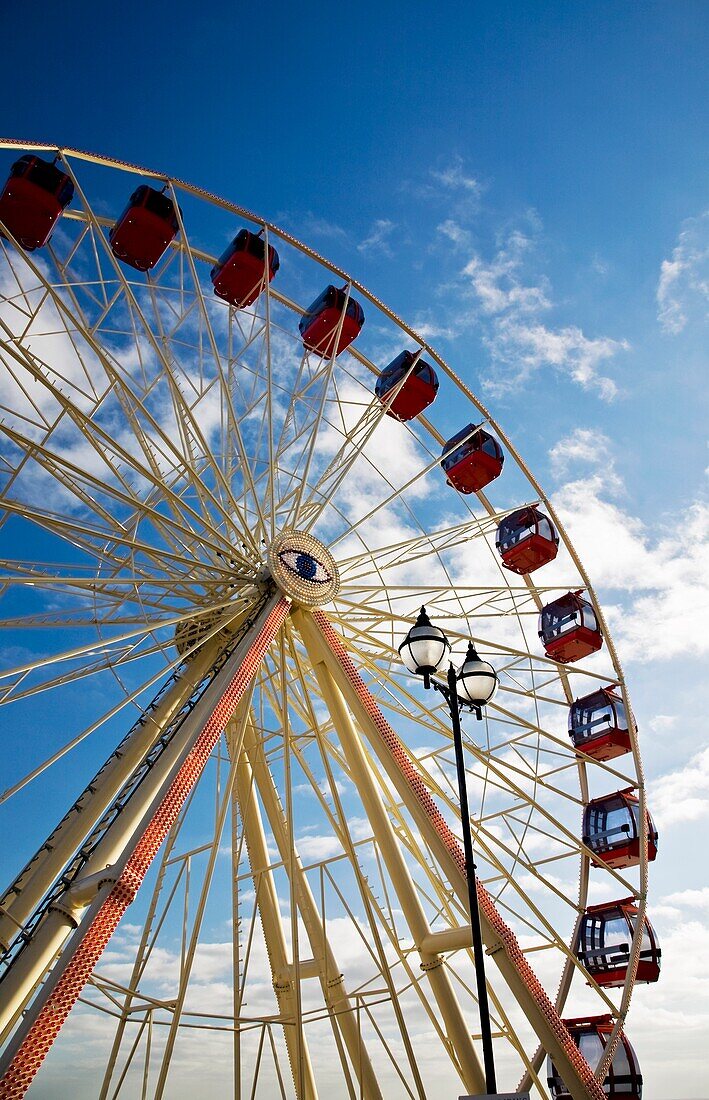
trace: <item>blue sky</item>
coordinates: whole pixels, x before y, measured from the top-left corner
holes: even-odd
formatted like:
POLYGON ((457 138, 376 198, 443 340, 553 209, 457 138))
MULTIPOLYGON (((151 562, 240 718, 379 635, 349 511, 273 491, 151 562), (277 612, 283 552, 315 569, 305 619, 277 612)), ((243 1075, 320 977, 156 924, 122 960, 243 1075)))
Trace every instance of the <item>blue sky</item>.
POLYGON ((706 1086, 697 1064, 676 1070, 709 1030, 709 975, 685 967, 689 947, 709 935, 709 887, 706 869, 691 855, 706 844, 709 815, 709 737, 706 730, 706 643, 707 476, 706 335, 708 284, 707 126, 708 10, 705 3, 473 3, 336 5, 272 3, 265 11, 216 3, 201 11, 179 0, 168 8, 125 3, 117 11, 80 0, 67 9, 43 2, 32 5, 32 25, 17 4, 3 13, 5 60, 1 76, 5 135, 94 150, 182 178, 259 212, 339 264, 421 331, 493 410, 561 510, 610 615, 640 722, 647 776, 658 804, 663 847, 651 878, 657 925, 668 946, 661 985, 641 992, 631 1033, 646 1071, 646 1100, 696 1100, 706 1086), (663 1021, 663 1041, 653 1042, 653 1012, 663 1021))

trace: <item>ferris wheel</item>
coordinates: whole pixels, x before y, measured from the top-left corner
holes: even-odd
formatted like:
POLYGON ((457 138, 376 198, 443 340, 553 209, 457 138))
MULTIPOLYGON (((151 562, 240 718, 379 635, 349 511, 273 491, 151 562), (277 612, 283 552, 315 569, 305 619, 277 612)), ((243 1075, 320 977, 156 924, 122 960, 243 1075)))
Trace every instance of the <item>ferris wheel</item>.
POLYGON ((634 719, 608 627, 575 549, 515 446, 468 387, 427 343, 362 286, 284 231, 238 206, 166 176, 84 152, 5 141, 0 146, 9 178, 0 198, 0 461, 1 615, 0 720, 4 747, 3 852, 7 885, 0 899, 0 1097, 21 1097, 33 1081, 58 1082, 52 1096, 177 1097, 184 1095, 384 1098, 482 1094, 485 1084, 453 747, 446 704, 403 664, 398 650, 416 619, 444 632, 460 665, 470 641, 499 683, 480 720, 464 715, 463 734, 495 1059, 502 1087, 541 1097, 641 1097, 642 1076, 623 1028, 634 984, 658 979, 660 950, 645 913, 648 867, 658 840, 647 810, 634 719))

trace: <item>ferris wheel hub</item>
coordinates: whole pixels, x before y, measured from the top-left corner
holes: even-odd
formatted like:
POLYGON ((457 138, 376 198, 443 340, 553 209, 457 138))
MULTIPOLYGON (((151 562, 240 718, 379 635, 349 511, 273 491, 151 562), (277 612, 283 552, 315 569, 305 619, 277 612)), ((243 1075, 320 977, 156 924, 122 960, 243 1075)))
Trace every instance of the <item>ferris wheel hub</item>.
POLYGON ((339 590, 340 580, 337 566, 331 554, 319 540, 309 533, 285 529, 273 540, 268 549, 268 565, 273 579, 280 589, 297 604, 311 608, 321 606, 331 601, 339 590))

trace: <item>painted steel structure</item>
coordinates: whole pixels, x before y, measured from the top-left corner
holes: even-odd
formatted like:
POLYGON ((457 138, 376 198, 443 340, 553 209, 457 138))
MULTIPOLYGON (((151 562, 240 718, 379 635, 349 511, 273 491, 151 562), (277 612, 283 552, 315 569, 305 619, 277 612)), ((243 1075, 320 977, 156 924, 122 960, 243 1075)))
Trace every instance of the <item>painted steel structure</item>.
POLYGON ((447 716, 435 705, 429 713, 400 668, 396 646, 423 602, 463 652, 469 635, 498 672, 501 688, 482 722, 464 728, 481 915, 497 1063, 504 1086, 547 1096, 543 1059, 549 1053, 575 1100, 603 1097, 602 1084, 627 1014, 641 947, 647 885, 646 835, 635 868, 592 867, 581 837, 581 812, 590 799, 631 787, 646 830, 644 787, 634 727, 626 756, 597 761, 570 746, 565 724, 571 701, 613 683, 631 713, 621 669, 592 586, 550 503, 501 427, 437 353, 357 282, 287 234, 249 212, 189 185, 91 154, 5 141, 0 151, 55 156, 76 190, 47 247, 29 255, 6 233, 0 240, 0 334, 3 371, 0 471, 2 628, 18 642, 0 674, 0 719, 31 725, 55 697, 64 700, 61 734, 42 754, 33 738, 2 799, 9 809, 48 782, 96 741, 109 753, 58 825, 25 845, 27 861, 0 898, 0 1097, 22 1096, 74 1003, 57 1052, 83 1013, 110 1024, 100 1096, 178 1096, 171 1064, 188 1056, 206 1073, 228 1053, 228 1091, 235 1096, 430 1096, 443 1086, 483 1092, 465 885, 447 716), (386 415, 407 377, 380 401, 374 383, 385 364, 366 328, 346 351, 326 357, 302 347, 295 287, 333 282, 364 303, 368 326, 436 364, 440 394, 424 415, 396 425, 386 415), (583 970, 575 947, 592 874, 615 897, 631 898, 639 913, 622 988, 603 989, 583 970), (215 298, 208 276, 216 256, 190 244, 191 226, 223 243, 244 226, 278 249, 280 269, 246 310, 215 298), (119 262, 107 235, 136 185, 136 177, 171 198, 180 231, 147 275, 119 262), (453 429, 440 398, 446 392, 501 443, 507 463, 488 491, 464 497, 443 486, 440 448, 453 429), (604 659, 567 667, 545 657, 535 631, 539 609, 566 592, 581 590, 592 605, 605 641, 604 659), (557 559, 528 576, 509 576, 494 546, 503 516, 539 504, 562 540, 557 559), (217 948, 214 897, 228 899, 230 999, 199 1001, 205 950, 217 948), (611 1025, 600 1065, 588 1066, 560 1017, 609 1013, 611 1025), (116 927, 121 957, 129 955, 120 919, 145 878, 127 979, 113 978, 100 957, 116 927), (166 997, 155 967, 167 951, 176 965, 166 997), (203 1056, 193 1037, 208 1035, 220 1057, 203 1056), (19 649, 28 632, 43 639, 32 654, 19 649), (446 521, 431 511, 444 491, 446 521), (505 483, 504 508, 493 501, 505 483))

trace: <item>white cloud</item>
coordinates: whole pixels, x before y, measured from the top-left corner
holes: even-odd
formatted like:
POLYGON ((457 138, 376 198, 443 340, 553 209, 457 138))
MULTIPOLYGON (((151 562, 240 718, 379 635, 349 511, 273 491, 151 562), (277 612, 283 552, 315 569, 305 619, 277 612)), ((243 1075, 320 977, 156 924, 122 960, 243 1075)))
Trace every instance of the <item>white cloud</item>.
POLYGON ((526 382, 533 373, 546 366, 566 374, 587 390, 596 390, 602 399, 611 400, 618 394, 617 384, 610 378, 600 373, 600 366, 628 347, 627 341, 604 337, 589 337, 576 325, 552 326, 541 319, 553 306, 546 278, 526 273, 535 247, 538 228, 534 215, 529 215, 532 233, 513 228, 501 242, 492 259, 487 260, 476 253, 461 272, 467 280, 484 316, 489 318, 485 339, 493 358, 493 373, 482 383, 489 392, 500 394, 517 388, 526 382))
POLYGON ((369 249, 377 248, 382 253, 386 255, 391 255, 391 248, 389 243, 389 239, 397 224, 388 219, 383 218, 375 220, 370 230, 368 236, 360 242, 357 246, 358 251, 363 252, 369 249))
MULTIPOLYGON (((329 799, 331 795, 332 786, 328 777, 323 777, 317 784, 320 791, 324 797, 329 799)), ((295 787, 296 793, 300 794, 315 795, 315 789, 311 783, 302 783, 295 787)), ((334 788, 340 796, 346 792, 347 788, 339 779, 334 778, 334 788)), ((324 710, 322 716, 323 722, 327 722, 329 716, 324 710)))
POLYGON ((300 837, 297 842, 298 851, 303 861, 307 863, 325 860, 342 853, 342 846, 338 838, 330 833, 300 837))
POLYGON ((665 332, 676 334, 683 330, 693 314, 705 320, 709 303, 709 210, 701 215, 685 222, 671 257, 662 262, 656 295, 658 308, 658 319, 665 332))
POLYGON ((463 274, 468 277, 485 313, 496 314, 512 309, 521 312, 533 312, 550 307, 544 280, 538 285, 524 285, 521 270, 525 257, 533 247, 533 239, 519 229, 512 230, 491 261, 486 263, 478 255, 474 255, 463 270, 463 274))
POLYGON ((662 734, 666 733, 676 725, 677 721, 677 716, 673 716, 661 714, 657 714, 648 720, 647 725, 651 732, 662 734))
POLYGON ((598 255, 595 254, 591 262, 591 268, 594 273, 600 276, 605 276, 610 271, 610 266, 608 262, 598 255))
POLYGON ((437 231, 450 240, 455 245, 461 247, 470 244, 470 233, 455 220, 448 218, 437 227, 437 231))
POLYGON ((438 318, 428 319, 421 315, 414 321, 412 326, 417 335, 424 341, 432 341, 444 339, 451 340, 456 338, 460 332, 460 326, 453 321, 443 322, 438 318))
POLYGON ((704 887, 700 889, 689 889, 671 894, 661 900, 666 903, 682 907, 687 907, 695 909, 709 910, 709 887, 704 887))
MULTIPOLYGON (((412 434, 393 432, 387 418, 382 418, 366 441, 345 482, 340 486, 336 495, 336 504, 352 522, 370 513, 373 503, 382 493, 382 470, 386 472, 393 490, 409 482, 428 464, 429 459, 412 434)), ((318 439, 318 458, 323 464, 335 454, 343 443, 343 431, 351 431, 361 418, 363 403, 371 400, 371 393, 364 385, 351 378, 340 383, 339 390, 341 424, 332 423, 323 428, 318 439)), ((367 537, 378 536, 381 546, 412 535, 396 508, 379 511, 371 522, 366 521, 367 537)), ((408 501, 428 497, 430 490, 430 480, 424 477, 414 481, 404 494, 408 501)), ((326 523, 333 518, 326 510, 320 523, 326 523)), ((343 550, 337 550, 338 556, 343 555, 343 550)))
POLYGON ((339 225, 328 220, 310 211, 299 219, 299 230, 306 238, 312 235, 330 239, 342 239, 348 236, 347 232, 339 225))
POLYGON ((552 328, 539 322, 524 323, 515 315, 504 318, 497 322, 495 335, 491 343, 495 359, 506 367, 504 375, 488 382, 486 387, 492 392, 500 393, 515 387, 524 382, 538 369, 549 365, 566 373, 585 390, 595 389, 603 400, 610 401, 618 395, 618 385, 610 378, 599 373, 599 367, 606 361, 613 358, 619 351, 628 349, 628 343, 607 337, 590 338, 576 325, 552 328))
POLYGON ((610 441, 608 437, 601 433, 592 429, 579 429, 558 441, 550 450, 549 454, 554 474, 558 477, 565 476, 573 464, 580 462, 596 467, 602 466, 607 469, 610 459, 610 441))
POLYGON ((709 609, 709 505, 699 499, 684 510, 680 523, 669 522, 654 536, 642 521, 618 503, 624 487, 615 467, 609 439, 584 428, 558 442, 549 452, 557 477, 576 472, 556 493, 553 502, 574 544, 583 549, 585 563, 595 587, 615 589, 614 601, 604 601, 605 610, 623 660, 648 659, 688 655, 698 656, 709 651, 709 638, 704 627, 709 609))
POLYGON ((441 186, 454 191, 460 191, 477 196, 481 193, 482 188, 479 179, 465 172, 462 159, 457 156, 444 170, 432 170, 431 175, 441 186))
MULTIPOLYGON (((709 816, 709 744, 681 767, 659 777, 650 784, 650 792, 653 815, 662 826, 697 820, 709 816)), ((680 895, 674 895, 666 900, 672 904, 689 904, 689 899, 686 895, 704 893, 709 899, 709 890, 701 891, 684 891, 684 900, 680 903, 680 895)))
POLYGON ((626 1029, 627 1034, 636 1052, 647 1087, 647 1094, 653 1097, 706 1097, 706 1038, 709 1022, 709 960, 703 948, 709 934, 709 927, 698 921, 678 922, 660 933, 660 944, 662 951, 662 970, 657 984, 636 987, 626 1029))

